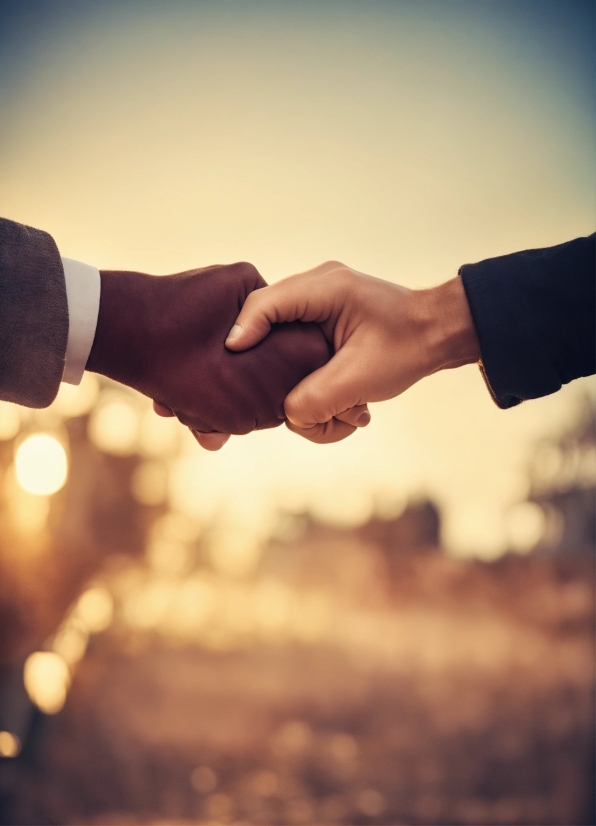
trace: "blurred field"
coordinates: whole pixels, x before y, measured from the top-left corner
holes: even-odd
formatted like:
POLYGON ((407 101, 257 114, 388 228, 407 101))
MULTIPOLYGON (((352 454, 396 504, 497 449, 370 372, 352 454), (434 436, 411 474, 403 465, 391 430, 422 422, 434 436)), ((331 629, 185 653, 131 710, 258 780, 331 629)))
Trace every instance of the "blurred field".
POLYGON ((570 567, 526 560, 488 567, 431 559, 411 569, 411 581, 393 607, 339 610, 325 640, 309 642, 288 639, 288 628, 262 628, 251 642, 201 645, 167 642, 155 634, 114 631, 96 640, 77 670, 65 709, 55 717, 36 720, 33 738, 19 765, 3 766, 1 777, 6 823, 282 823, 535 824, 592 823, 594 730, 593 566, 587 561, 570 567))
POLYGON ((77 391, 79 408, 61 398, 48 413, 19 412, 20 424, 8 439, 11 406, 1 409, 4 435, 0 606, 3 613, 0 694, 0 811, 3 824, 253 823, 274 824, 589 824, 594 809, 594 416, 587 400, 572 429, 537 445, 528 473, 528 500, 520 505, 520 534, 535 544, 524 554, 510 553, 492 563, 449 557, 441 547, 441 514, 428 499, 394 504, 354 529, 325 524, 302 512, 278 513, 258 544, 216 513, 201 519, 175 507, 171 484, 148 483, 145 469, 161 462, 167 482, 175 473, 186 436, 180 427, 145 442, 144 429, 157 426, 134 395, 107 384, 77 391), (69 481, 55 494, 34 498, 13 481, 29 484, 19 447, 39 426, 42 415, 46 433, 68 445, 69 481), (141 424, 123 440, 126 405, 141 424), (48 504, 43 516, 33 520, 31 501, 48 504), (120 404, 115 430, 106 411, 120 404), (20 517, 23 495, 30 509, 24 523, 20 517))

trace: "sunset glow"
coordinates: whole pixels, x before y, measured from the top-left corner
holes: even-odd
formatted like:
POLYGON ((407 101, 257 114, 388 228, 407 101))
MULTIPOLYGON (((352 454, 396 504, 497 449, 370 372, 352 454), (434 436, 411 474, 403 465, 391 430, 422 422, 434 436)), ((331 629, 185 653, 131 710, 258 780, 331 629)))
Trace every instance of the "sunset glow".
MULTIPOLYGON (((0 145, 2 214, 53 233, 62 254, 103 267, 169 273, 217 262, 252 260, 269 282, 334 257, 364 272, 419 288, 450 278, 463 263, 524 248, 554 244, 594 230, 593 100, 578 66, 581 55, 553 50, 554 30, 531 31, 522 8, 491 16, 490 4, 453 3, 426 3, 365 4, 232 4, 226 12, 216 4, 148 4, 142 16, 125 4, 101 4, 46 32, 13 91, 9 73, 0 81, 4 118, 0 145)), ((434 375, 395 400, 372 406, 372 424, 345 442, 320 449, 281 429, 233 440, 221 454, 207 455, 178 428, 184 451, 166 492, 174 507, 203 519, 220 509, 257 538, 272 511, 304 509, 339 524, 360 524, 373 513, 424 492, 443 507, 443 539, 453 553, 496 557, 508 546, 508 510, 525 496, 525 460, 534 441, 569 422, 579 395, 594 391, 593 379, 579 381, 553 396, 504 412, 495 407, 475 366, 434 375)), ((175 454, 175 422, 159 420, 148 410, 142 421, 124 398, 94 411, 89 431, 98 445, 116 455, 127 455, 140 444, 149 459, 175 454)), ((140 471, 135 488, 141 501, 156 502, 166 496, 157 466, 140 471)), ((225 565, 244 565, 230 537, 225 565)), ((57 403, 66 410, 74 397, 78 391, 64 390, 57 403)))

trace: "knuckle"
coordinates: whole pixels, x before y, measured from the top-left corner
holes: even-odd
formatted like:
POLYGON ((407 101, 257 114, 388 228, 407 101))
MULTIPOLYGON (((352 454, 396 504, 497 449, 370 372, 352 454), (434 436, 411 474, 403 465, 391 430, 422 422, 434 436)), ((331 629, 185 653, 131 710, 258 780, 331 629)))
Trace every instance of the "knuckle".
POLYGON ((312 442, 319 444, 331 444, 343 440, 352 434, 356 428, 333 421, 315 425, 309 428, 301 428, 288 423, 288 428, 299 435, 312 442))
POLYGON ((331 261, 324 264, 324 269, 321 274, 335 289, 339 288, 343 290, 349 289, 355 284, 356 275, 352 269, 340 262, 336 261, 331 261))
POLYGON ((255 290, 249 294, 245 300, 241 310, 242 320, 246 321, 250 317, 253 321, 255 316, 259 315, 262 302, 261 290, 255 290))
POLYGON ((295 422, 299 422, 306 425, 321 424, 332 418, 325 413, 325 399, 322 393, 316 388, 302 387, 298 386, 286 399, 285 406, 286 415, 295 422))
POLYGON ((302 417, 302 406, 299 400, 298 395, 295 391, 285 399, 284 408, 286 415, 292 422, 300 421, 302 417))
POLYGON ((266 285, 265 281, 255 266, 249 262, 241 261, 231 265, 234 271, 244 280, 250 283, 254 282, 253 290, 266 285))
POLYGON ((348 286, 352 286, 357 282, 358 278, 355 272, 348 267, 344 266, 336 272, 336 276, 342 285, 348 286))

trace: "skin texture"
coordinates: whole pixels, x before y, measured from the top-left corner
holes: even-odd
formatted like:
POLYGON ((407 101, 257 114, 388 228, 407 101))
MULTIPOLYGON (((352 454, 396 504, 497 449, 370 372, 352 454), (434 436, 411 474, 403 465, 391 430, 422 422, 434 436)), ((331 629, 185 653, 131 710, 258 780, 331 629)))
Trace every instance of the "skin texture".
POLYGON ((224 340, 248 295, 267 284, 251 264, 239 263, 226 266, 215 266, 164 277, 156 277, 140 273, 101 271, 101 298, 97 329, 87 368, 134 388, 155 400, 158 412, 176 416, 195 433, 200 443, 209 449, 219 448, 230 434, 244 434, 256 429, 276 427, 285 421, 284 399, 294 386, 329 359, 331 352, 328 342, 316 324, 275 325, 264 339, 246 352, 233 353, 225 348, 224 340))
POLYGON ((255 346, 276 323, 298 321, 319 323, 335 354, 330 361, 302 380, 286 397, 285 406, 288 428, 308 439, 320 443, 332 442, 346 437, 353 429, 338 418, 345 411, 362 410, 362 405, 395 397, 422 378, 437 371, 479 361, 480 353, 477 337, 460 277, 432 289, 416 291, 360 273, 338 262, 332 261, 251 294, 244 305, 226 342, 228 348, 236 352, 255 346))

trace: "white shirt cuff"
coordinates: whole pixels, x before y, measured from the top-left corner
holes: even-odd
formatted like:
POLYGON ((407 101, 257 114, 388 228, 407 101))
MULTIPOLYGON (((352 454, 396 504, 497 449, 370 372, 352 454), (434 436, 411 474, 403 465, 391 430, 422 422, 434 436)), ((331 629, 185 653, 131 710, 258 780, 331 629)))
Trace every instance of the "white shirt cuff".
POLYGON ((99 311, 101 283, 99 270, 92 266, 67 258, 62 258, 66 287, 69 321, 69 328, 64 371, 62 381, 78 386, 82 378, 94 339, 99 311))

